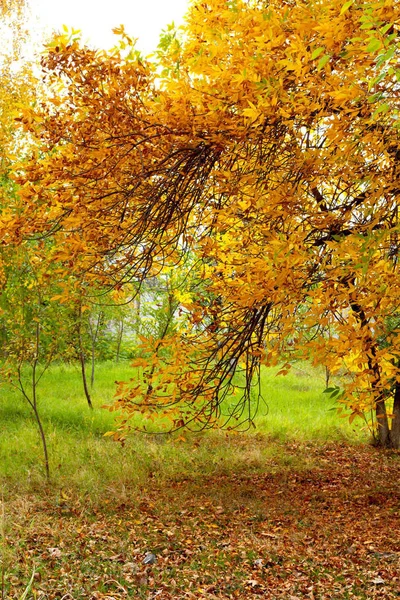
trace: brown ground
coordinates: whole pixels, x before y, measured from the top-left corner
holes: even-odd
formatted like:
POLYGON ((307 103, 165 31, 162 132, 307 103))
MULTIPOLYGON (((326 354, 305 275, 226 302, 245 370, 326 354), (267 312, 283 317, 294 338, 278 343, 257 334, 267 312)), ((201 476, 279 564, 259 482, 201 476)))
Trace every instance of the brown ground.
POLYGON ((257 473, 223 474, 212 479, 175 481, 162 486, 150 479, 147 489, 119 491, 98 499, 78 498, 70 491, 10 499, 6 502, 5 575, 2 598, 19 598, 35 568, 33 586, 26 598, 45 599, 169 599, 258 598, 291 600, 302 599, 400 599, 400 453, 382 452, 370 447, 350 447, 345 445, 303 446, 293 444, 284 451, 306 457, 312 468, 303 469, 288 467, 261 475, 257 473), (158 557, 154 565, 146 566, 142 562, 147 549, 158 557))

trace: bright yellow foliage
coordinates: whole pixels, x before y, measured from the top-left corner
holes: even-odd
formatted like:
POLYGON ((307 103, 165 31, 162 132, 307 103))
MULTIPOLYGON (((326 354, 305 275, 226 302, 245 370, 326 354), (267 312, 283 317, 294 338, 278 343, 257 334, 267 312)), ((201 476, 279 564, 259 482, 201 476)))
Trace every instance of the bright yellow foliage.
POLYGON ((130 390, 121 389, 116 403, 129 413, 141 412, 168 416, 176 427, 215 425, 228 395, 242 392, 247 408, 239 401, 224 417, 229 425, 252 417, 251 384, 261 364, 275 364, 283 358, 304 356, 350 375, 343 399, 355 414, 376 408, 382 444, 400 440, 400 427, 389 432, 385 400, 392 395, 400 419, 399 366, 400 362, 398 261, 399 145, 399 6, 397 0, 318 1, 199 0, 192 3, 181 36, 161 45, 157 66, 141 60, 125 38, 123 50, 108 55, 81 48, 77 40, 55 39, 44 62, 45 75, 55 95, 41 112, 23 115, 26 130, 37 138, 41 154, 20 171, 21 194, 26 210, 23 226, 26 235, 52 231, 56 245, 52 257, 88 279, 119 285, 130 278, 139 280, 179 266, 188 251, 197 256, 198 290, 190 295, 190 318, 183 331, 163 340, 148 340, 143 380, 130 390))

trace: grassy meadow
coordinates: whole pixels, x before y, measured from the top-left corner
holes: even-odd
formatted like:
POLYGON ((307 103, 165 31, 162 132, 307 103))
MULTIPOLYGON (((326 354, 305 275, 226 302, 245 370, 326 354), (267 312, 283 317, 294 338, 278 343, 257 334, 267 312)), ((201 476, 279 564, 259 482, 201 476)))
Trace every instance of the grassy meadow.
MULTIPOLYGON (((87 491, 103 489, 108 486, 141 483, 151 472, 161 478, 180 477, 190 473, 193 478, 204 472, 210 473, 231 468, 262 468, 264 460, 276 452, 276 445, 272 444, 272 440, 283 443, 288 440, 325 442, 337 440, 353 442, 368 439, 362 423, 349 425, 348 420, 338 417, 334 402, 323 392, 325 385, 324 374, 306 365, 295 366, 287 376, 275 376, 278 369, 264 370, 262 377, 262 389, 265 402, 261 404, 255 427, 246 433, 207 432, 198 434, 157 435, 133 434, 123 447, 103 435, 114 428, 114 414, 102 408, 111 403, 115 390, 115 381, 128 380, 134 374, 128 363, 117 364, 109 362, 97 365, 94 386, 91 391, 94 409, 90 411, 85 399, 79 367, 61 364, 50 368, 44 375, 38 387, 39 409, 47 439, 53 483, 62 486, 66 485, 87 491)), ((37 428, 31 409, 18 390, 3 385, 0 407, 0 420, 2 432, 0 439, 1 475, 5 483, 23 490, 42 483, 44 477, 42 450, 37 428)))
POLYGON ((0 600, 246 600, 260 598, 267 600, 369 600, 373 598, 393 600, 400 595, 399 452, 382 452, 372 446, 362 423, 349 425, 348 420, 339 418, 328 395, 324 394, 325 374, 303 364, 294 366, 286 377, 276 377, 276 369, 262 372, 262 389, 266 404, 260 407, 255 429, 240 433, 211 431, 200 434, 149 435, 131 434, 124 447, 103 434, 113 428, 113 414, 100 407, 111 402, 117 380, 128 380, 133 374, 128 364, 98 364, 92 396, 95 410, 88 409, 78 367, 54 365, 39 382, 39 405, 50 453, 51 482, 46 482, 39 436, 32 414, 18 392, 4 385, 0 406, 2 503, 0 545, 0 600), (147 552, 154 553, 154 560, 146 563, 147 552))

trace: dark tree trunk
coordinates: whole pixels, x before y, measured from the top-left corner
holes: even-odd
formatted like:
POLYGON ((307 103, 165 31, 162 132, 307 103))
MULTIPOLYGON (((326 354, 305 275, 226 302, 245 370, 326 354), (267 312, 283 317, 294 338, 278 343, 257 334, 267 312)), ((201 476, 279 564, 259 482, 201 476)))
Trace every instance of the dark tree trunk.
POLYGON ((391 446, 391 435, 389 427, 389 423, 387 413, 385 402, 383 398, 377 399, 375 411, 377 422, 377 440, 378 444, 382 447, 387 448, 391 446))
MULTIPOLYGON (((372 392, 377 394, 377 399, 375 403, 375 410, 377 425, 376 441, 380 447, 387 448, 394 447, 393 436, 393 430, 391 431, 389 427, 389 421, 384 396, 380 390, 381 386, 381 377, 380 368, 377 359, 377 355, 378 349, 376 341, 374 341, 369 328, 369 323, 363 308, 354 300, 350 305, 353 312, 356 316, 361 328, 368 332, 366 339, 369 347, 367 352, 368 358, 367 362, 370 371, 374 377, 373 381, 371 382, 372 392)), ((399 425, 396 422, 396 427, 399 425)))
POLYGON ((44 455, 44 459, 46 478, 49 483, 50 481, 50 473, 49 458, 46 438, 45 434, 39 413, 37 408, 36 401, 33 407, 34 414, 39 430, 43 451, 44 455))
POLYGON ((37 370, 39 362, 40 342, 40 325, 38 321, 36 324, 36 351, 31 365, 32 371, 30 394, 28 391, 23 381, 22 374, 22 361, 18 367, 18 378, 19 388, 22 394, 32 409, 37 423, 41 440, 44 456, 44 461, 46 477, 47 481, 50 482, 50 470, 49 457, 46 438, 38 408, 37 387, 42 375, 49 365, 50 361, 46 364, 42 372, 38 377, 37 370))
POLYGON ((31 403, 38 426, 44 454, 44 458, 46 477, 47 481, 50 482, 50 474, 49 459, 46 436, 42 424, 38 409, 37 390, 38 381, 37 372, 37 368, 39 359, 40 339, 40 327, 39 323, 36 323, 36 352, 32 367, 32 403, 31 403))
POLYGON ((89 408, 93 410, 93 406, 87 383, 85 359, 84 353, 81 347, 80 349, 79 355, 81 366, 82 380, 85 394, 89 408))
POLYGON ((81 365, 81 369, 82 379, 84 391, 89 408, 93 410, 93 406, 90 395, 87 382, 86 370, 85 361, 85 355, 82 337, 82 307, 79 303, 78 310, 76 327, 77 339, 77 352, 79 360, 81 365))
POLYGON ((396 383, 394 396, 393 417, 391 430, 390 435, 391 447, 395 449, 400 449, 400 383, 396 383))

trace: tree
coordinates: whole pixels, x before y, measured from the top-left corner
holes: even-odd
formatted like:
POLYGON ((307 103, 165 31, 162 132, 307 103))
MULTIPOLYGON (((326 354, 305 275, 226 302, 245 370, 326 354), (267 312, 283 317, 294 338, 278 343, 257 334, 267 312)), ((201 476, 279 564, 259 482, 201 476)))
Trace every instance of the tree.
POLYGON ((43 244, 36 245, 29 252, 19 236, 13 237, 13 228, 22 209, 12 175, 16 162, 26 157, 32 149, 31 140, 27 137, 22 138, 15 125, 15 119, 18 115, 18 107, 30 107, 40 87, 32 72, 32 66, 24 57, 24 46, 29 36, 27 32, 27 20, 28 12, 25 0, 3 0, 0 4, 0 30, 1 36, 0 59, 0 208, 1 216, 0 283, 1 358, 0 371, 3 379, 18 389, 25 401, 29 404, 38 427, 43 451, 46 476, 49 480, 49 460, 46 438, 39 410, 38 387, 40 380, 54 353, 54 338, 49 340, 47 313, 43 296, 47 281, 37 269, 43 244))
POLYGON ((59 308, 49 300, 57 286, 57 272, 42 271, 41 265, 47 262, 42 260, 45 243, 39 243, 35 248, 22 246, 13 248, 11 253, 3 249, 1 253, 3 268, 3 282, 0 300, 0 325, 2 333, 2 357, 0 368, 2 383, 7 383, 19 391, 23 399, 31 409, 38 428, 43 452, 46 477, 50 480, 50 466, 48 449, 45 432, 40 412, 39 384, 44 374, 54 359, 58 357, 61 343, 64 336, 63 326, 59 308))
POLYGON ((25 129, 38 138, 45 158, 33 160, 20 176, 21 194, 30 218, 22 219, 24 235, 52 233, 59 249, 57 259, 103 284, 117 287, 130 280, 140 281, 181 265, 189 247, 198 258, 195 271, 199 283, 184 306, 191 315, 184 327, 154 342, 154 351, 143 365, 144 379, 129 391, 123 390, 116 404, 130 413, 162 414, 177 427, 233 426, 252 419, 257 406, 253 386, 261 364, 275 364, 292 349, 335 371, 344 364, 350 377, 340 400, 351 410, 351 418, 374 408, 377 420, 377 439, 382 446, 400 446, 400 337, 390 324, 399 314, 398 262, 399 132, 399 60, 398 1, 319 1, 199 0, 191 5, 182 36, 164 35, 155 67, 141 59, 121 27, 121 47, 111 54, 96 53, 63 36, 54 41, 43 63, 48 84, 54 87, 54 99, 38 113, 24 116, 25 129), (227 396, 236 398, 225 411, 227 396))

